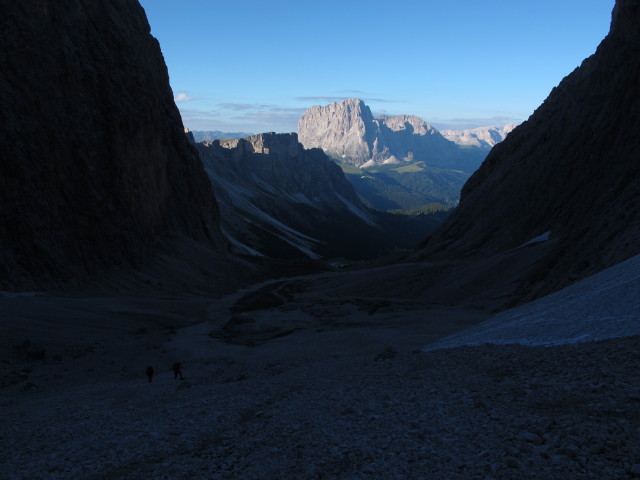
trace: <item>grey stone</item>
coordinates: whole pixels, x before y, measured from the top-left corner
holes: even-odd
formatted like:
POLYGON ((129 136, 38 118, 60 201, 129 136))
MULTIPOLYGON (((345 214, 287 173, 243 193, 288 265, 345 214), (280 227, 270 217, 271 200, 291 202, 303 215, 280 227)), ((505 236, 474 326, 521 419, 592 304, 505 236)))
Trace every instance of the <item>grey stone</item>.
POLYGON ((544 439, 540 436, 534 433, 526 431, 524 431, 520 433, 518 437, 522 440, 535 445, 540 445, 544 443, 544 439))

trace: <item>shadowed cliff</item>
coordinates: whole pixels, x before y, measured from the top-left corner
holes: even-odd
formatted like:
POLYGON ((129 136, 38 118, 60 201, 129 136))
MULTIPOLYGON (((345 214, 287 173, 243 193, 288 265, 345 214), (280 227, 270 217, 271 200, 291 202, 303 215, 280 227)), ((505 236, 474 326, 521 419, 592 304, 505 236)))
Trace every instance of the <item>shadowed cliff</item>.
POLYGON ((321 149, 303 149, 295 133, 287 134, 264 133, 243 139, 225 140, 196 144, 219 201, 222 228, 238 252, 283 259, 318 258, 361 260, 373 258, 401 248, 412 248, 442 221, 444 213, 418 216, 393 215, 368 209, 362 202, 338 165, 329 159, 321 149))
POLYGON ((4 289, 30 289, 75 284, 118 265, 138 265, 170 235, 186 236, 219 249, 222 245, 217 206, 197 153, 184 136, 182 123, 169 85, 167 70, 157 40, 152 37, 144 11, 136 0, 31 0, 18 2, 2 0, 0 4, 0 153, 0 287, 4 289))
POLYGON ((618 0, 613 11, 611 29, 594 54, 559 84, 530 118, 493 149, 481 167, 464 186, 459 206, 445 224, 425 242, 421 258, 454 258, 490 255, 517 247, 537 236, 551 231, 546 257, 537 265, 535 273, 524 279, 521 286, 522 298, 529 299, 548 293, 626 259, 640 251, 640 97, 638 93, 640 78, 640 0, 618 0))

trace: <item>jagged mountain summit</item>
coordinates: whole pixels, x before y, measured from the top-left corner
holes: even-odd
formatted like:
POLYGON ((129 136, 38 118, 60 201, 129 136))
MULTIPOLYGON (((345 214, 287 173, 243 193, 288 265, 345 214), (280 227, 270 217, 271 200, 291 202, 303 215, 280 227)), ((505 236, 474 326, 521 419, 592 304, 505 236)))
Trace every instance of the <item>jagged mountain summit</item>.
POLYGON ((285 258, 308 257, 339 257, 357 259, 374 257, 395 247, 413 248, 420 239, 415 235, 420 231, 432 231, 441 221, 442 215, 413 220, 405 217, 394 217, 369 210, 362 202, 340 168, 319 149, 304 149, 294 134, 265 133, 242 139, 225 140, 196 144, 219 201, 224 231, 239 253, 285 258))
POLYGON ((307 148, 321 148, 329 155, 341 162, 358 167, 363 167, 386 164, 396 164, 404 161, 423 160, 436 167, 460 169, 473 172, 480 162, 475 163, 453 143, 444 138, 435 128, 417 116, 406 115, 373 117, 370 108, 360 99, 352 98, 324 106, 313 106, 304 113, 299 122, 298 133, 301 143, 307 148))
POLYGON ((528 120, 513 130, 505 140, 493 148, 479 170, 465 184, 459 206, 445 224, 427 240, 422 255, 431 258, 481 256, 507 251, 536 238, 548 238, 546 255, 537 265, 536 271, 522 281, 523 298, 532 298, 558 289, 574 281, 588 276, 640 252, 640 106, 638 91, 640 78, 640 0, 618 0, 613 11, 610 31, 595 52, 557 86, 528 120))
POLYGON ((479 127, 471 129, 457 130, 450 129, 444 130, 440 130, 440 133, 447 139, 461 146, 474 147, 487 151, 487 152, 497 144, 504 140, 507 136, 518 124, 516 123, 508 123, 502 127, 492 126, 479 127))
POLYGON ((0 286, 4 289, 44 288, 83 280, 120 264, 139 264, 165 234, 184 235, 223 248, 216 201, 197 153, 184 137, 182 123, 172 95, 167 70, 157 40, 152 36, 143 8, 134 0, 71 0, 67 2, 1 2, 0 31, 0 124, 0 286))

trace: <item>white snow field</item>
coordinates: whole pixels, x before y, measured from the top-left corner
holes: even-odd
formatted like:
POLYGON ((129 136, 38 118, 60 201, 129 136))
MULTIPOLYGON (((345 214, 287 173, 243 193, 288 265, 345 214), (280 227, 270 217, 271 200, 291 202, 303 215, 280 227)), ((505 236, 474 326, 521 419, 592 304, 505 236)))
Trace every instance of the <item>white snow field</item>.
POLYGON ((423 351, 431 351, 440 349, 487 344, 519 344, 531 346, 549 346, 630 336, 640 334, 640 254, 621 263, 559 291, 527 304, 502 312, 479 324, 441 339, 426 346, 423 351))

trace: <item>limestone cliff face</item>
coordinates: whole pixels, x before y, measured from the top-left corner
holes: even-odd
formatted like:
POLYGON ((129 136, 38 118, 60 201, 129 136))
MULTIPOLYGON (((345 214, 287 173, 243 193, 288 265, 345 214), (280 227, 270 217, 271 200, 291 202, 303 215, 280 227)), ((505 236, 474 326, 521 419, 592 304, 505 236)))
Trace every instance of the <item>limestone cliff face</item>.
POLYGON ((299 122, 298 133, 301 142, 305 148, 322 148, 327 154, 343 160, 347 163, 362 164, 371 158, 373 143, 372 133, 373 116, 368 106, 361 100, 353 98, 325 106, 313 106, 302 116, 299 122))
POLYGON ((537 276, 528 280, 529 296, 538 296, 621 261, 640 252, 640 123, 640 28, 640 0, 618 0, 613 12, 611 29, 594 54, 559 84, 528 120, 511 132, 505 141, 495 146, 481 167, 464 186, 460 205, 447 222, 427 241, 423 256, 458 256, 485 255, 513 248, 540 234, 552 232, 546 261, 539 266, 537 276))
MULTIPOLYGON (((336 194, 347 200, 354 205, 364 210, 365 208, 339 167, 329 160, 320 150, 305 150, 299 142, 296 133, 284 134, 266 133, 248 137, 243 139, 223 140, 219 141, 219 147, 228 151, 232 157, 228 165, 229 170, 243 170, 290 195, 301 194, 317 205, 336 203, 336 194)), ((204 153, 203 158, 208 158, 207 152, 212 153, 216 152, 228 155, 225 151, 217 149, 215 142, 206 147, 198 149, 204 153)))
POLYGON ((307 148, 322 148, 327 154, 340 161, 360 167, 405 161, 419 160, 428 162, 431 166, 460 169, 471 172, 478 166, 477 157, 471 157, 454 143, 447 140, 434 128, 419 117, 406 115, 373 117, 370 110, 362 100, 353 98, 325 106, 313 106, 301 117, 298 127, 300 142, 307 148))
POLYGON ((0 287, 14 289, 43 288, 78 282, 118 264, 136 264, 153 249, 149 246, 166 233, 179 233, 220 246, 217 208, 210 184, 194 148, 187 142, 169 84, 167 71, 158 43, 152 36, 143 10, 136 0, 29 0, 17 2, 3 0, 0 4, 0 173, 0 287))
POLYGON ((394 161, 421 159, 434 166, 445 167, 453 167, 457 166, 459 156, 463 156, 457 147, 442 136, 438 130, 419 117, 411 115, 398 115, 396 116, 379 116, 374 121, 375 129, 373 134, 374 140, 374 147, 372 151, 372 162, 377 163, 388 163, 390 158, 394 161))

